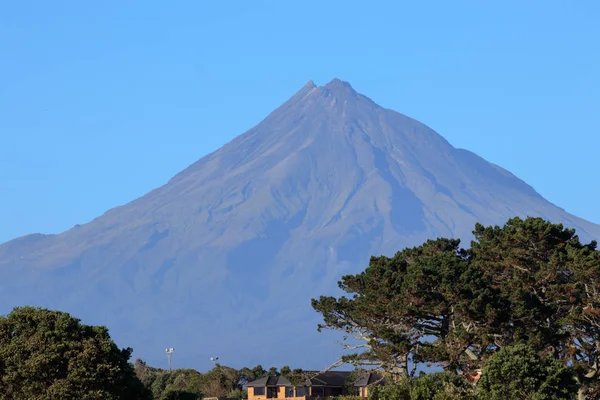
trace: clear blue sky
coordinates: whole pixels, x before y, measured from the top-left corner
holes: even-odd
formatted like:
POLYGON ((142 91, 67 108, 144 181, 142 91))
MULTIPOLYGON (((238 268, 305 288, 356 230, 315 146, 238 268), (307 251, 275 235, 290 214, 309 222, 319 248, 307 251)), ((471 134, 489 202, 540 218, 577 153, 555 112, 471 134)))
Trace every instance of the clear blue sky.
POLYGON ((0 2, 0 242, 32 232, 57 233, 94 218, 110 208, 129 201, 162 184, 186 166, 253 126, 311 79, 321 85, 338 76, 381 105, 402 112, 431 126, 457 147, 467 148, 517 174, 551 201, 584 218, 600 223, 598 174, 600 141, 600 1, 437 1, 433 2, 299 1, 31 1, 0 2))

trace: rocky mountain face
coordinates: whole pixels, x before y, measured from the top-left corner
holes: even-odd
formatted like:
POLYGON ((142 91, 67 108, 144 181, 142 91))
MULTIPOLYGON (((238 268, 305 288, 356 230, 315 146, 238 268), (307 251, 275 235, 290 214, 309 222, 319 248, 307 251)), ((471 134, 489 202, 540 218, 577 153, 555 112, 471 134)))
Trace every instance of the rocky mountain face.
POLYGON ((324 86, 307 85, 253 128, 173 177, 167 184, 123 206, 115 208, 88 223, 56 235, 29 235, 0 245, 0 312, 6 313, 15 305, 36 305, 69 311, 89 323, 108 325, 119 345, 135 347, 135 354, 158 366, 165 363, 164 347, 175 347, 174 366, 210 367, 208 357, 217 355, 224 364, 238 366, 243 364, 284 365, 319 369, 335 360, 340 350, 331 334, 316 333, 317 316, 310 307, 310 298, 336 292, 336 283, 342 274, 363 270, 371 255, 389 254, 438 236, 469 238, 475 223, 502 224, 511 216, 541 216, 577 229, 582 239, 600 239, 600 226, 577 218, 545 200, 535 190, 514 175, 468 151, 454 148, 441 136, 418 121, 382 107, 352 89, 348 83, 336 79, 324 86))

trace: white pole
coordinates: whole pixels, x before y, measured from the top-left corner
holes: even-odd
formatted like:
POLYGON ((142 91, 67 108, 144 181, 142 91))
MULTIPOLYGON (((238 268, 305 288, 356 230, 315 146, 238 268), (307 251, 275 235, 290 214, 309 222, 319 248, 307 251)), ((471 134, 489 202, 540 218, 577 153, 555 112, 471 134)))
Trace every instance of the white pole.
POLYGON ((171 370, 171 361, 172 353, 174 352, 174 348, 168 348, 166 349, 166 353, 168 360, 168 366, 170 372, 171 370))

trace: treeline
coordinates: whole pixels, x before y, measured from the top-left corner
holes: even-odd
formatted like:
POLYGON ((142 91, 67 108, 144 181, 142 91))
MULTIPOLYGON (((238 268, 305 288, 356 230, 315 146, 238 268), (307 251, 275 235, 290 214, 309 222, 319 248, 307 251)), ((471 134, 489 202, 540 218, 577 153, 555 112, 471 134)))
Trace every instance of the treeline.
POLYGON ((292 369, 286 366, 279 371, 274 366, 267 370, 260 365, 250 368, 236 369, 218 364, 211 370, 204 374, 192 369, 178 369, 171 371, 151 367, 139 359, 134 362, 134 372, 144 386, 150 390, 154 399, 167 400, 194 400, 206 397, 216 397, 220 399, 248 399, 247 393, 244 387, 247 383, 266 376, 283 375, 292 381, 303 378, 305 374, 301 369, 292 369))
POLYGON ((169 371, 149 366, 139 358, 130 364, 132 349, 119 349, 111 338, 106 327, 84 325, 77 319, 63 312, 31 307, 18 307, 6 316, 0 316, 0 400, 48 399, 75 400, 195 400, 205 397, 240 399, 248 398, 244 387, 248 382, 270 375, 283 375, 293 380, 303 376, 303 370, 284 367, 279 371, 274 367, 266 370, 260 365, 250 368, 235 369, 217 364, 213 369, 204 374, 192 369, 178 369, 169 371))
POLYGON ((344 355, 341 360, 358 365, 371 365, 381 370, 393 385, 380 389, 378 395, 385 400, 437 398, 431 393, 456 392, 450 399, 468 398, 476 394, 485 399, 569 399, 576 395, 579 400, 600 398, 600 255, 596 242, 582 244, 574 231, 538 218, 513 218, 502 227, 476 225, 470 249, 461 248, 458 239, 430 240, 419 246, 402 250, 392 257, 372 257, 367 268, 360 274, 343 276, 338 286, 348 295, 340 297, 323 297, 312 300, 313 309, 322 314, 324 322, 318 329, 332 329, 344 332, 345 348, 354 350, 344 355), (426 366, 436 366, 445 372, 420 378, 416 373, 426 366), (471 380, 475 385, 463 386, 471 380))

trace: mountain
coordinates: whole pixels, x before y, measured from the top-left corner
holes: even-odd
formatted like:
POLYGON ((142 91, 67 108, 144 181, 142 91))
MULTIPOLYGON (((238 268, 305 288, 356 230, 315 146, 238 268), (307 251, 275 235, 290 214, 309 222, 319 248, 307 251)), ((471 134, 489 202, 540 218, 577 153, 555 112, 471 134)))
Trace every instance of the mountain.
POLYGON ((442 235, 469 239, 475 223, 502 224, 512 216, 538 216, 576 228, 583 239, 600 239, 600 226, 575 217, 545 200, 531 187, 507 171, 466 150, 456 148, 427 126, 399 113, 381 107, 357 92, 347 83, 336 79, 321 87, 310 82, 256 126, 187 168, 161 187, 125 205, 110 210, 90 222, 56 235, 29 235, 0 245, 0 312, 6 312, 16 305, 31 304, 68 311, 88 322, 107 325, 120 345, 134 347, 137 355, 155 364, 165 364, 164 347, 175 347, 174 366, 209 367, 209 356, 218 356, 224 364, 237 366, 261 363, 266 366, 289 364, 297 367, 318 369, 334 361, 339 352, 334 335, 316 333, 317 316, 310 307, 311 297, 334 292, 340 275, 364 269, 370 255, 392 254, 396 251, 442 235))

